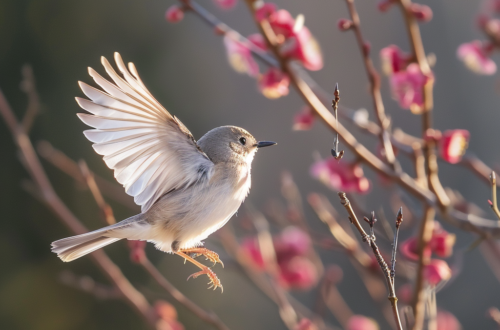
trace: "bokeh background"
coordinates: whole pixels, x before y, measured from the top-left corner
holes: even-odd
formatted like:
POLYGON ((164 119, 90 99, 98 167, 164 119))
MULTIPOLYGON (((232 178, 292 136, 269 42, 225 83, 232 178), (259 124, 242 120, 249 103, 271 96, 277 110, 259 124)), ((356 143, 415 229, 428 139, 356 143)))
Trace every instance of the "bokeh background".
MULTIPOLYGON (((0 86, 20 118, 28 102, 19 87, 22 65, 29 62, 33 67, 43 107, 31 133, 33 141, 46 140, 75 160, 85 159, 93 171, 110 180, 114 178, 81 132, 86 128, 74 114, 80 111, 73 98, 82 95, 76 82, 80 80, 91 83, 86 67, 91 66, 101 72, 100 55, 112 58, 113 51, 119 51, 126 61, 133 61, 153 94, 164 106, 181 119, 197 139, 213 127, 229 124, 246 127, 257 139, 279 141, 279 146, 259 152, 254 162, 252 191, 248 198, 256 207, 264 207, 270 199, 280 198, 280 173, 289 169, 304 194, 314 191, 325 193, 336 203, 336 195, 308 175, 315 151, 328 156, 333 136, 320 122, 309 132, 295 132, 291 130, 293 114, 304 105, 295 91, 278 100, 268 100, 257 91, 255 80, 231 71, 226 59, 222 39, 196 17, 188 14, 181 23, 173 25, 165 22, 164 13, 173 0, 0 0, 0 86)), ((21 181, 29 176, 20 164, 11 136, 2 121, 0 128, 0 329, 147 329, 142 320, 121 301, 99 299, 61 283, 59 276, 64 269, 107 283, 88 257, 65 265, 50 251, 50 243, 69 234, 53 214, 21 188, 21 181)), ((426 52, 436 54, 435 125, 438 129, 462 128, 471 131, 470 150, 492 167, 500 161, 499 76, 479 77, 468 71, 455 57, 458 44, 482 37, 473 24, 480 2, 467 0, 423 0, 434 10, 434 19, 421 27, 426 52)), ((214 239, 207 244, 220 253, 227 266, 217 272, 224 285, 224 294, 206 290, 205 279, 185 281, 194 268, 175 256, 165 255, 148 246, 148 254, 164 274, 183 292, 201 305, 216 312, 233 329, 284 329, 275 306, 235 268, 214 239)), ((372 109, 367 80, 353 34, 339 32, 336 27, 337 19, 347 16, 344 0, 276 1, 294 15, 304 13, 308 27, 321 43, 326 67, 311 75, 328 91, 339 81, 343 106, 372 109)), ((465 329, 493 329, 495 324, 484 315, 489 306, 500 305, 500 285, 477 249, 467 250, 476 237, 444 225, 459 236, 452 263, 460 274, 438 293, 438 306, 455 313, 465 329)), ((394 42, 406 51, 409 47, 400 11, 394 8, 385 14, 378 12, 375 1, 358 0, 364 35, 372 44, 372 59, 378 64, 378 50, 394 42)), ((76 185, 72 179, 44 163, 57 192, 89 229, 101 226, 97 208, 89 192, 76 185)), ((346 256, 337 252, 323 252, 322 256, 326 264, 339 263, 345 274, 340 290, 355 312, 382 320, 379 310, 373 305, 346 256)), ((494 217, 485 204, 491 190, 465 169, 442 164, 440 173, 444 185, 458 189, 466 199, 483 207, 489 217, 494 217)), ((125 245, 118 243, 105 249, 127 276, 151 300, 169 298, 139 267, 131 263, 125 245)), ((240 2, 232 11, 223 11, 208 0, 199 0, 202 4, 244 35, 257 31, 244 4, 240 2)), ((420 118, 400 109, 391 98, 384 79, 383 92, 386 109, 395 124, 413 134, 420 134, 420 118)), ((377 179, 370 170, 365 170, 375 187, 370 194, 360 198, 366 209, 378 209, 382 206, 390 218, 395 210, 387 203, 391 192, 379 189, 377 179)), ((180 306, 179 319, 189 329, 203 329, 208 327, 180 306)), ((310 307, 315 303, 315 293, 293 293, 310 307)), ((308 222, 314 229, 327 230, 308 209, 308 222)), ((111 202, 118 219, 131 215, 130 211, 111 202)), ((358 135, 373 151, 377 145, 373 137, 358 135)), ((231 224, 237 228, 239 219, 235 216, 231 224)))

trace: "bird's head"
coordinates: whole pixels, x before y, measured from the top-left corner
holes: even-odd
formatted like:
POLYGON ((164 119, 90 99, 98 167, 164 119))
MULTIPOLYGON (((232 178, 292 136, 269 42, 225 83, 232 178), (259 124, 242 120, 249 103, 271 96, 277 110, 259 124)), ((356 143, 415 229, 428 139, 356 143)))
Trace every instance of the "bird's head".
POLYGON ((275 145, 275 142, 263 141, 258 142, 249 132, 241 128, 234 126, 223 126, 210 130, 197 142, 200 147, 214 163, 235 161, 251 163, 258 148, 275 145))

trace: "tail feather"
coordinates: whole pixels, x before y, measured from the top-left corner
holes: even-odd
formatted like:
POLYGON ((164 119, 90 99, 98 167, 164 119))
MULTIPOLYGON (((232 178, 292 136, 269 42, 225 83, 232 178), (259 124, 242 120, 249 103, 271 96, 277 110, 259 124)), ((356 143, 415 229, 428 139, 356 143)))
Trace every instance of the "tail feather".
POLYGON ((129 238, 126 236, 120 235, 121 229, 125 229, 131 225, 141 223, 142 214, 139 214, 113 225, 109 226, 87 233, 62 239, 56 241, 52 243, 52 252, 56 253, 62 261, 67 262, 74 260, 119 240, 125 238, 129 238))

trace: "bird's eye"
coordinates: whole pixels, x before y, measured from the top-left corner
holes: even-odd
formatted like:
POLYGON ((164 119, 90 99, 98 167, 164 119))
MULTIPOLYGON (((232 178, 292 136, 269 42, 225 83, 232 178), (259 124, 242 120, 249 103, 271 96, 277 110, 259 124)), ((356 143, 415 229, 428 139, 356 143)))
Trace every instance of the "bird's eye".
POLYGON ((247 144, 246 143, 246 138, 242 137, 239 139, 239 142, 243 145, 247 144))

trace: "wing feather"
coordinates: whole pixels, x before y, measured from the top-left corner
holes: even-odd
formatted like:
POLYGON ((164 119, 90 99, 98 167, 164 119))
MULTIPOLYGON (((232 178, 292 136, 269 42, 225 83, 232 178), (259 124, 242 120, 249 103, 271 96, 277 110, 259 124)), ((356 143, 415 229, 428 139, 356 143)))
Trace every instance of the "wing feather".
POLYGON ((127 69, 119 53, 115 53, 115 61, 122 77, 115 71, 104 56, 101 61, 112 82, 103 77, 90 67, 89 74, 102 89, 102 91, 79 81, 83 93, 91 100, 76 97, 77 103, 91 114, 79 113, 78 117, 86 124, 94 129, 84 131, 85 136, 93 143, 94 150, 102 156, 107 166, 114 170, 115 177, 124 187, 126 191, 145 212, 163 195, 170 191, 187 187, 201 179, 207 173, 211 176, 214 164, 200 149, 192 135, 179 119, 171 115, 150 93, 140 78, 134 65, 130 62, 127 69))

